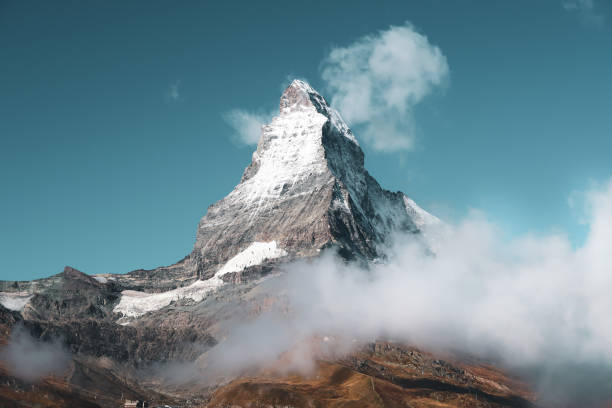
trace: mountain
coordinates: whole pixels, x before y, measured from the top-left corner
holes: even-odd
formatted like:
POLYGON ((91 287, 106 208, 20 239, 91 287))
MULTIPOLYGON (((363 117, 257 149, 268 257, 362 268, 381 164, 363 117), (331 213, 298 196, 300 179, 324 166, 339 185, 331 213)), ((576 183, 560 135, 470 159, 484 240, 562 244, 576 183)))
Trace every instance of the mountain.
POLYGON ((313 256, 326 247, 337 246, 340 254, 348 258, 372 259, 378 256, 376 246, 386 241, 393 230, 418 232, 420 227, 433 218, 400 192, 394 193, 384 190, 364 168, 364 155, 351 131, 337 112, 329 107, 324 98, 303 81, 294 80, 281 96, 280 114, 262 128, 262 136, 240 183, 227 197, 210 207, 205 217, 199 223, 195 246, 188 263, 202 279, 213 275, 218 266, 254 242, 266 242, 277 247, 290 258, 313 256))
MULTIPOLYGON (((224 198, 211 206, 199 223, 193 252, 177 264, 149 271, 141 270, 127 274, 141 288, 169 288, 199 279, 209 279, 229 260, 247 249, 257 257, 292 259, 315 256, 325 248, 336 247, 339 253, 347 259, 371 260, 379 256, 377 246, 386 243, 392 231, 409 231, 417 233, 427 223, 436 223, 437 219, 422 209, 403 193, 384 190, 364 168, 364 154, 352 133, 337 111, 329 107, 324 98, 306 83, 295 79, 281 95, 279 115, 262 128, 262 135, 250 165, 246 168, 239 184, 224 198)), ((258 259, 246 262, 259 263, 258 259)))
POLYGON ((318 381, 298 376, 282 377, 262 370, 205 384, 189 373, 207 360, 207 353, 224 341, 226 322, 252 318, 281 300, 260 289, 263 282, 283 273, 282 265, 298 260, 306 260, 332 250, 346 261, 366 264, 385 256, 382 250, 397 232, 423 236, 429 227, 440 222, 402 193, 386 191, 364 168, 364 154, 348 126, 323 97, 303 81, 295 80, 282 93, 278 115, 262 128, 262 137, 238 185, 224 198, 211 206, 199 222, 193 251, 175 265, 120 274, 89 275, 68 267, 59 275, 28 282, 0 282, 0 342, 9 344, 6 351, 22 338, 14 334, 24 332, 43 349, 51 342, 59 340, 72 361, 67 371, 48 373, 42 383, 29 384, 13 376, 5 351, 0 369, 0 400, 7 406, 32 406, 42 391, 50 407, 78 400, 80 406, 116 406, 124 399, 149 399, 161 403, 188 406, 303 406, 423 406, 441 399, 463 404, 445 406, 530 406, 531 395, 525 386, 482 363, 451 357, 448 363, 411 346, 381 342, 361 345, 341 358, 317 362, 318 381))

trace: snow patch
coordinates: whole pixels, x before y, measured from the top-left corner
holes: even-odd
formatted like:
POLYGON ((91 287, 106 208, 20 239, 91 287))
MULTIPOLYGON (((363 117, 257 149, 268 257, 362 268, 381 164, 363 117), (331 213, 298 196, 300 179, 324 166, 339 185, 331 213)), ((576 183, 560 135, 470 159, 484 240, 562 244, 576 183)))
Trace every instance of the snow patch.
POLYGON ((13 311, 22 311, 25 306, 33 296, 33 295, 27 292, 0 292, 0 304, 6 308, 13 311))
POLYGON ((276 241, 269 242, 255 242, 235 256, 230 259, 214 276, 219 277, 232 272, 238 272, 248 267, 261 264, 264 260, 278 258, 287 255, 286 251, 278 247, 276 241))
MULTIPOLYGON (((150 293, 128 290, 122 291, 119 304, 112 310, 116 313, 122 313, 124 317, 133 318, 138 317, 148 312, 155 311, 167 306, 173 301, 177 301, 181 299, 190 299, 196 302, 202 301, 208 293, 222 286, 225 282, 220 278, 227 273, 238 272, 248 267, 260 264, 265 260, 277 258, 287 255, 286 251, 278 247, 276 241, 269 242, 255 242, 229 260, 222 268, 218 270, 212 278, 205 280, 199 280, 188 286, 183 287, 160 293, 150 293)), ((119 321, 127 323, 123 318, 119 321)))
POLYGON ((101 283, 107 283, 108 279, 102 276, 93 276, 93 278, 97 281, 101 283))
POLYGON ((175 289, 160 293, 151 293, 129 290, 122 291, 120 301, 113 310, 116 313, 121 313, 126 317, 138 317, 148 312, 158 310, 169 305, 172 301, 176 301, 182 299, 191 299, 197 302, 201 301, 205 297, 207 293, 223 284, 222 280, 216 277, 206 280, 199 280, 188 286, 175 289))

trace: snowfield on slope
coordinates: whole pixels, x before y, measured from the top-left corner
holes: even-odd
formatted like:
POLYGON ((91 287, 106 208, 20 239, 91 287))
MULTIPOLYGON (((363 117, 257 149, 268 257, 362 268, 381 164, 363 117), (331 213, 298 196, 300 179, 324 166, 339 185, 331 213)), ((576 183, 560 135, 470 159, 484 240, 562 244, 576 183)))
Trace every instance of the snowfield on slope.
MULTIPOLYGON (((122 313, 124 317, 135 318, 152 311, 158 310, 180 299, 191 299, 199 303, 208 293, 224 284, 221 278, 225 274, 241 271, 248 267, 259 265, 265 260, 278 258, 287 255, 286 251, 278 247, 276 241, 270 242, 255 242, 226 262, 224 266, 216 272, 212 278, 205 280, 199 280, 188 286, 183 287, 160 293, 150 293, 128 290, 122 291, 119 304, 112 310, 116 313, 122 313)), ((123 323, 128 323, 123 318, 119 320, 123 323)))
POLYGON ((33 296, 33 295, 27 292, 0 292, 0 304, 6 308, 13 311, 22 311, 25 306, 33 296))

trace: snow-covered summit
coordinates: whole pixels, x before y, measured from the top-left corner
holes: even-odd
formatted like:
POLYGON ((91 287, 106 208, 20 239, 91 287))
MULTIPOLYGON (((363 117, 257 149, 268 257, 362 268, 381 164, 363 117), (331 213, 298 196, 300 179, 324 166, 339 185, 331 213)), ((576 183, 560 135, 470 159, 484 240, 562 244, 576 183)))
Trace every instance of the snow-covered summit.
POLYGON ((330 120, 331 124, 337 128, 343 136, 347 138, 357 145, 358 143, 347 125, 336 110, 330 107, 325 99, 313 88, 309 84, 302 80, 294 79, 281 95, 279 110, 281 115, 288 114, 296 111, 315 110, 330 120))
POLYGON ((350 168, 359 172, 363 172, 363 154, 349 128, 336 111, 329 106, 323 97, 305 82, 295 79, 286 89, 281 96, 279 113, 269 124, 262 126, 262 134, 250 166, 246 169, 241 182, 230 195, 240 195, 242 200, 258 202, 257 210, 263 205, 272 203, 267 200, 282 197, 286 198, 290 190, 295 190, 295 194, 303 194, 326 182, 318 180, 319 176, 328 179, 330 170, 338 170, 338 176, 350 168))
POLYGON ((281 96, 279 107, 279 113, 286 113, 297 110, 307 109, 314 106, 313 105, 310 99, 310 95, 314 95, 321 96, 307 83, 298 79, 294 79, 286 89, 281 96))

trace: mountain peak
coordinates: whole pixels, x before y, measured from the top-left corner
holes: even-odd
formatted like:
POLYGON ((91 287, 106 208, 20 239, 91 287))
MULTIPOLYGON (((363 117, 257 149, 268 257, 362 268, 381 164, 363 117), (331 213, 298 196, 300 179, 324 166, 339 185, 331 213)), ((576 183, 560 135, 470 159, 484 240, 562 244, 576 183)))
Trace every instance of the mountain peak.
MULTIPOLYGON (((328 123, 337 130, 337 134, 347 139, 358 147, 358 143, 348 126, 344 121, 336 110, 330 107, 324 97, 320 94, 305 81, 298 79, 294 79, 283 93, 280 99, 280 107, 279 105, 280 116, 274 119, 270 125, 276 120, 297 112, 304 113, 310 112, 323 115, 325 122, 328 123)), ((297 118, 291 118, 293 122, 297 118)), ((264 129, 264 137, 265 135, 265 127, 264 129)))
POLYGON ((387 241, 393 231, 418 232, 425 223, 422 210, 401 193, 393 193, 381 188, 377 181, 364 169, 364 154, 352 133, 337 111, 330 107, 326 100, 306 82, 296 78, 284 91, 280 99, 280 113, 262 128, 262 134, 251 163, 246 169, 240 182, 229 195, 210 207, 199 223, 194 249, 184 265, 201 279, 210 278, 230 259, 245 250, 254 243, 265 243, 279 248, 290 258, 313 256, 325 247, 334 246, 347 258, 373 259, 378 256, 378 245, 387 241))
POLYGON ((306 82, 298 79, 294 79, 282 94, 280 101, 280 112, 281 114, 304 109, 312 108, 317 109, 315 104, 320 105, 324 104, 326 107, 327 104, 323 97, 306 82))
POLYGON ((265 270, 267 263, 317 256, 325 248, 333 247, 346 259, 372 260, 380 256, 380 245, 387 243, 395 231, 418 233, 437 221, 402 193, 385 190, 364 168, 364 154, 348 126, 319 93, 303 80, 295 80, 281 93, 279 114, 262 127, 262 135, 240 182, 227 196, 210 206, 198 225, 196 241, 192 252, 177 264, 148 271, 142 270, 130 272, 130 284, 148 288, 153 279, 155 289, 176 287, 177 280, 183 285, 203 279, 204 285, 221 285, 225 279, 242 279, 224 273, 238 264, 243 265, 238 273, 253 276, 265 270))

